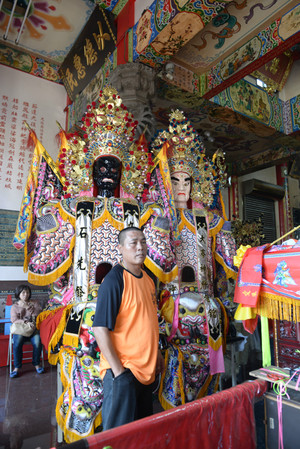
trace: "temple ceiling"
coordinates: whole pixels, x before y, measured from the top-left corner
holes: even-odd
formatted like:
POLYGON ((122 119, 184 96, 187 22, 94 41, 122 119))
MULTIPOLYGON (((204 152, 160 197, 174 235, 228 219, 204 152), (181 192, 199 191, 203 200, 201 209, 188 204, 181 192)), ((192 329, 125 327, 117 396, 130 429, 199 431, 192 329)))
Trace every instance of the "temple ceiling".
MULTIPOLYGON (((145 8, 140 18, 127 32, 125 50, 118 47, 115 52, 127 52, 126 59, 150 66, 155 71, 157 79, 156 95, 152 103, 152 108, 159 126, 167 126, 169 111, 177 107, 184 111, 203 138, 207 149, 211 154, 220 147, 226 154, 226 160, 234 171, 244 172, 289 158, 300 152, 300 119, 299 114, 300 92, 294 92, 293 97, 280 101, 280 95, 289 81, 289 77, 293 70, 300 70, 300 5, 297 1, 275 0, 261 3, 254 0, 224 1, 158 0, 153 2, 145 1, 145 8), (252 81, 258 78, 264 82, 266 87, 256 86, 252 81), (167 73, 168 63, 172 70, 167 73)), ((72 9, 69 2, 54 0, 47 1, 3 0, 0 15, 0 63, 55 82, 61 82, 58 71, 96 7, 101 6, 119 18, 131 2, 126 0, 106 0, 96 2, 85 0, 72 0, 72 9), (22 22, 27 9, 28 17, 22 30, 22 22)), ((103 79, 115 66, 119 53, 107 60, 103 79)))

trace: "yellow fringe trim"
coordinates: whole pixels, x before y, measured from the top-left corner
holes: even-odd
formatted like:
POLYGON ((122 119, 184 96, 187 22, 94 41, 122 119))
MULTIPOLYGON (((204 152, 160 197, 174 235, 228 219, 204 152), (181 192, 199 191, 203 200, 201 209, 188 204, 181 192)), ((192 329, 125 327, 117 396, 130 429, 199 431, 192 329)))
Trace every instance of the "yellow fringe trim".
POLYGON ((204 384, 201 388, 198 394, 196 399, 199 399, 205 396, 207 392, 207 389, 212 379, 212 375, 209 374, 204 384))
POLYGON ((70 214, 62 207, 61 202, 60 202, 55 205, 55 207, 58 209, 61 216, 64 221, 69 221, 75 229, 76 223, 76 217, 71 214, 70 214))
POLYGON ((228 221, 227 215, 226 214, 225 207, 223 199, 221 192, 220 192, 219 196, 221 204, 222 209, 222 213, 225 221, 228 221))
POLYGON ((40 313, 37 319, 37 327, 40 328, 40 323, 50 315, 54 315, 57 311, 63 307, 66 307, 63 313, 59 323, 56 328, 49 342, 48 347, 48 360, 51 365, 56 365, 58 358, 58 354, 52 354, 51 352, 53 348, 57 345, 60 340, 63 333, 66 325, 66 321, 70 310, 74 305, 70 304, 69 305, 60 307, 52 311, 45 311, 40 313))
MULTIPOLYGON (((65 422, 67 419, 70 412, 71 402, 70 391, 68 391, 68 395, 69 409, 67 414, 64 419, 60 413, 60 409, 62 405, 64 400, 65 390, 66 389, 68 384, 68 380, 66 376, 65 377, 64 366, 64 359, 62 355, 62 351, 65 349, 61 349, 61 351, 59 355, 59 361, 61 366, 60 375, 62 384, 64 388, 64 389, 57 401, 55 411, 57 422, 64 434, 64 438, 66 441, 66 437, 65 435, 66 431, 65 422)), ((68 374, 70 379, 71 374, 70 374, 72 366, 72 362, 67 365, 69 366, 69 370, 68 374)))
POLYGON ((223 340, 223 339, 221 335, 216 341, 212 339, 212 338, 209 334, 209 344, 211 348, 215 351, 216 351, 221 347, 223 340))
POLYGON ((183 209, 181 209, 180 212, 180 222, 178 227, 178 231, 181 233, 185 226, 194 234, 196 233, 196 227, 187 220, 183 212, 183 209))
POLYGON ((25 274, 28 270, 28 265, 29 257, 27 253, 27 238, 26 238, 24 246, 24 256, 23 271, 25 274))
POLYGON ((243 307, 240 303, 235 313, 234 319, 242 321, 255 318, 257 314, 271 319, 291 321, 296 322, 300 322, 300 301, 294 299, 263 292, 260 295, 259 301, 256 307, 243 307))
POLYGON ((111 225, 112 223, 113 227, 120 231, 123 229, 124 229, 124 223, 116 220, 111 216, 109 212, 105 209, 104 213, 100 217, 93 221, 92 225, 92 229, 95 229, 103 224, 106 219, 111 225))
POLYGON ((178 274, 178 267, 176 266, 173 268, 171 272, 167 273, 163 272, 163 270, 159 267, 147 256, 144 262, 145 266, 158 278, 160 282, 164 283, 168 283, 172 281, 178 274))
POLYGON ((36 274, 29 271, 28 277, 28 281, 33 284, 36 285, 45 286, 50 284, 54 282, 68 270, 72 264, 72 252, 74 247, 75 241, 75 234, 72 238, 69 250, 69 255, 67 259, 56 269, 52 272, 45 274, 36 274))
MULTIPOLYGON (((172 408, 171 406, 168 407, 169 404, 166 401, 163 397, 162 395, 163 385, 165 377, 166 372, 166 367, 165 369, 161 377, 159 390, 158 397, 161 404, 165 411, 166 410, 172 408)), ((165 368, 166 366, 167 368, 168 354, 168 348, 165 352, 165 368)))
MULTIPOLYGON (((158 394, 159 400, 164 410, 169 410, 175 407, 169 403, 163 396, 163 384, 165 379, 166 369, 162 376, 158 394)), ((179 384, 182 404, 185 404, 185 398, 183 380, 183 369, 182 371, 183 358, 182 354, 179 350, 179 366, 178 370, 181 374, 178 377, 179 384)), ((201 388, 196 398, 199 399, 205 396, 207 392, 207 389, 212 379, 212 375, 209 374, 205 382, 201 388)), ((219 375, 218 373, 216 382, 214 388, 214 394, 218 390, 220 373, 219 375)), ((165 354, 165 366, 167 366, 168 358, 168 349, 165 354)))
POLYGON ((237 275, 238 273, 226 265, 226 264, 221 256, 216 252, 214 252, 214 257, 217 262, 222 266, 226 274, 226 279, 231 279, 229 278, 236 279, 237 279, 237 275))
POLYGON ((102 422, 102 414, 100 410, 99 414, 95 418, 92 426, 90 432, 83 434, 77 434, 75 429, 70 430, 66 427, 66 423, 68 420, 71 412, 72 400, 72 389, 70 385, 68 380, 72 378, 72 372, 74 360, 74 353, 67 348, 63 348, 59 355, 59 360, 61 367, 61 380, 64 390, 60 397, 58 399, 56 406, 55 411, 57 422, 63 432, 64 440, 69 444, 92 435, 94 434, 95 428, 99 426, 102 422), (68 411, 65 417, 61 416, 60 410, 63 404, 65 394, 67 388, 68 392, 69 407, 68 411), (72 358, 71 362, 68 365, 68 378, 65 374, 64 369, 64 361, 63 352, 68 353, 72 358))
POLYGON ((148 220, 153 213, 154 215, 154 210, 150 207, 148 208, 147 209, 145 213, 144 213, 140 219, 140 227, 142 227, 148 220))
MULTIPOLYGON (((183 380, 183 367, 182 369, 183 361, 183 356, 181 352, 177 346, 176 347, 178 350, 178 360, 179 364, 178 369, 178 381, 180 390, 181 400, 182 404, 185 404, 185 398, 183 380)), ((166 372, 166 368, 161 378, 160 386, 159 391, 158 397, 161 404, 164 409, 165 410, 169 410, 175 407, 171 404, 163 397, 163 385, 165 377, 166 372)), ((169 352, 170 351, 166 350, 165 355, 165 366, 169 365, 168 364, 168 358, 169 352)))
POLYGON ((67 305, 63 313, 59 323, 54 333, 51 338, 51 339, 49 343, 49 348, 50 350, 55 347, 58 343, 60 340, 65 328, 70 309, 73 307, 73 304, 68 304, 70 305, 67 305))
POLYGON ((213 228, 209 228, 209 237, 212 237, 216 235, 222 228, 224 224, 224 219, 222 218, 220 218, 218 225, 213 228))
POLYGON ((76 347, 79 345, 79 335, 72 334, 65 332, 64 331, 63 340, 63 344, 67 346, 71 346, 76 347))
POLYGON ((178 378, 180 390, 182 404, 185 404, 186 400, 185 402, 184 384, 183 375, 183 356, 181 352, 178 347, 178 359, 179 363, 178 372, 178 378))
POLYGON ((223 334, 222 338, 223 342, 223 353, 225 353, 226 349, 226 337, 228 330, 229 325, 229 321, 225 306, 224 306, 222 302, 219 298, 215 297, 218 302, 222 310, 223 321, 224 327, 222 334, 223 334))
POLYGON ((214 389, 214 393, 215 393, 217 392, 219 388, 220 374, 215 375, 217 376, 215 385, 214 389))
POLYGON ((27 252, 27 247, 28 249, 27 242, 27 238, 24 245, 24 260, 23 269, 24 273, 28 272, 29 261, 31 258, 33 254, 33 250, 29 255, 27 252))
POLYGON ((51 316, 55 315, 57 311, 63 307, 65 306, 60 306, 55 309, 51 310, 46 310, 41 312, 37 317, 36 322, 36 326, 38 330, 40 329, 40 325, 42 321, 43 321, 50 316, 51 316))
POLYGON ((69 367, 73 364, 72 363, 68 364, 69 368, 68 377, 65 375, 64 364, 65 360, 64 357, 64 353, 67 353, 72 359, 74 356, 74 352, 71 348, 63 347, 60 349, 59 356, 59 362, 61 366, 61 381, 64 388, 65 388, 68 386, 70 377, 71 376, 72 366, 71 368, 69 367))
POLYGON ((212 252, 213 256, 215 254, 216 242, 216 237, 215 234, 212 238, 212 252))
POLYGON ((258 304, 256 308, 254 308, 257 314, 272 319, 292 321, 296 322, 300 322, 300 301, 295 299, 289 298, 282 296, 278 296, 270 293, 266 293, 262 292, 260 295, 260 299, 258 304))
POLYGON ((59 354, 48 354, 48 361, 50 364, 55 366, 58 362, 59 356, 59 354))
POLYGON ((29 261, 31 257, 31 255, 29 254, 27 254, 28 246, 27 244, 28 240, 28 233, 31 232, 32 224, 32 208, 30 209, 29 226, 26 239, 25 241, 24 250, 24 260, 23 271, 26 273, 28 270, 29 261))

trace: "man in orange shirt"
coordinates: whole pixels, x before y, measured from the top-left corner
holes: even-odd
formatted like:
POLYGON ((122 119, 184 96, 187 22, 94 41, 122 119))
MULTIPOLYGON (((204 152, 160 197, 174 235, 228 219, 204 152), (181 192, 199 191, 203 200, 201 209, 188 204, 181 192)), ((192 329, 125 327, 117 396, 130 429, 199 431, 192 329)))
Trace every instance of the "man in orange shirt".
POLYGON ((104 381, 104 395, 102 411, 103 431, 153 414, 152 397, 152 385, 155 380, 155 375, 162 371, 164 362, 159 349, 159 332, 154 281, 141 268, 147 253, 146 238, 140 229, 132 227, 122 230, 119 234, 119 250, 123 259, 122 264, 117 264, 106 276, 98 291, 98 298, 93 327, 95 338, 101 351, 100 374, 104 381))

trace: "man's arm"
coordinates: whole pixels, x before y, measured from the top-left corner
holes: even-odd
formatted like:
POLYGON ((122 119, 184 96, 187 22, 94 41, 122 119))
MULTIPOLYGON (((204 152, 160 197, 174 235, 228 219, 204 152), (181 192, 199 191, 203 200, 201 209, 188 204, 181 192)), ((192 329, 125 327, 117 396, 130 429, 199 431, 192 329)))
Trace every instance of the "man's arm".
POLYGON ((119 358, 116 352, 111 339, 109 329, 105 327, 93 327, 93 331, 99 348, 103 354, 110 366, 112 370, 115 377, 121 374, 125 370, 121 363, 119 358))

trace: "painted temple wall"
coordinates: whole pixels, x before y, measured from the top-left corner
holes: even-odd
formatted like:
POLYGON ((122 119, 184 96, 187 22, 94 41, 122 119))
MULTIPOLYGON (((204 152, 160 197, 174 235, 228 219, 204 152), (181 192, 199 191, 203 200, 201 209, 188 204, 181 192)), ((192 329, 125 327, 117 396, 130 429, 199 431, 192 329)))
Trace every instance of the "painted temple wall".
POLYGON ((65 127, 65 108, 68 100, 64 86, 28 74, 12 68, 0 65, 1 124, 0 129, 0 188, 1 192, 0 201, 0 228, 1 242, 0 265, 0 280, 26 280, 28 275, 23 272, 23 254, 18 252, 11 244, 31 163, 32 154, 27 145, 29 133, 23 124, 24 120, 29 124, 51 157, 56 160, 58 152, 58 146, 55 137, 59 130, 56 120, 65 127))
POLYGON ((142 15, 144 10, 148 8, 153 2, 153 0, 140 0, 135 2, 135 23, 139 20, 142 15))
POLYGON ((300 60, 296 60, 298 61, 295 61, 292 67, 291 71, 284 87, 280 93, 279 91, 279 97, 282 101, 286 101, 300 94, 300 60))
POLYGON ((67 94, 63 86, 2 65, 0 65, 0 76, 1 82, 0 86, 1 106, 0 149, 0 156, 2 163, 0 167, 0 187, 2 194, 0 198, 0 209, 19 210, 20 208, 31 162, 33 150, 28 148, 28 140, 29 132, 25 126, 24 121, 35 131, 38 138, 52 158, 56 159, 58 152, 58 147, 54 137, 59 133, 58 121, 64 128, 65 124, 65 114, 64 110, 67 104, 67 94))
POLYGON ((300 208, 300 196, 299 181, 300 180, 289 177, 288 179, 288 183, 290 195, 290 207, 293 208, 300 208))

